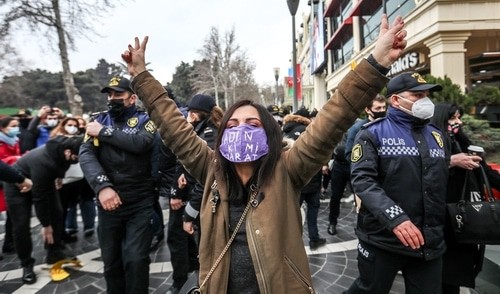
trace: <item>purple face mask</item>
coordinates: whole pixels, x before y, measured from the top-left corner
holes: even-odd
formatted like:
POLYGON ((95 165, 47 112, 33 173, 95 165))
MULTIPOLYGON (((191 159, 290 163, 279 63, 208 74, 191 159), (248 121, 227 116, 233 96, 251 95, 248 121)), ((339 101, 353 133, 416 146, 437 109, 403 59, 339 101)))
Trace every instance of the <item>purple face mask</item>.
POLYGON ((224 130, 221 144, 219 147, 220 152, 224 158, 232 162, 238 163, 241 162, 251 162, 260 158, 268 153, 267 137, 263 128, 253 126, 245 124, 239 126, 224 130))

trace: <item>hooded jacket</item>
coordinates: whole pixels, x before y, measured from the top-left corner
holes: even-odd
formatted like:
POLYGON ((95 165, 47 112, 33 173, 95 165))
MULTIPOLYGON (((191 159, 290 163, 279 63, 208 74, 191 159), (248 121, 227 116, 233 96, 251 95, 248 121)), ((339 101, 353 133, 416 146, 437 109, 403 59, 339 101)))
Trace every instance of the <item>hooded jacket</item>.
MULTIPOLYGON (((364 60, 344 78, 333 95, 319 112, 314 122, 308 126, 291 149, 283 151, 277 163, 274 173, 269 175, 271 185, 259 187, 263 197, 250 209, 245 222, 248 244, 261 294, 262 293, 313 293, 309 264, 302 238, 302 227, 298 198, 302 189, 312 177, 331 156, 334 146, 341 138, 343 134, 386 83, 388 79, 377 71, 374 67, 364 60)), ((144 103, 151 118, 158 127, 163 140, 192 175, 205 185, 201 209, 200 278, 201 283, 226 245, 229 238, 229 211, 228 190, 225 175, 215 153, 203 140, 198 137, 191 126, 177 109, 174 101, 168 99, 161 84, 153 78, 149 72, 145 71, 134 77, 132 87, 144 103), (220 197, 213 214, 211 202, 211 187, 216 182, 220 197)), ((227 289, 231 256, 230 249, 224 256, 205 286, 201 289, 203 293, 224 293, 227 289)))
MULTIPOLYGON (((71 138, 62 136, 58 136, 48 141, 45 144, 25 154, 12 166, 17 170, 25 177, 29 178, 33 181, 33 186, 30 192, 35 208, 36 214, 43 227, 50 225, 50 215, 51 211, 49 197, 58 197, 54 182, 56 178, 63 178, 66 172, 70 166, 70 162, 65 159, 64 150, 71 149, 73 154, 78 154, 77 146, 81 145, 81 139, 75 137, 71 138)), ((10 199, 8 203, 15 203, 15 199, 10 199)), ((26 194, 21 197, 28 197, 26 194)))

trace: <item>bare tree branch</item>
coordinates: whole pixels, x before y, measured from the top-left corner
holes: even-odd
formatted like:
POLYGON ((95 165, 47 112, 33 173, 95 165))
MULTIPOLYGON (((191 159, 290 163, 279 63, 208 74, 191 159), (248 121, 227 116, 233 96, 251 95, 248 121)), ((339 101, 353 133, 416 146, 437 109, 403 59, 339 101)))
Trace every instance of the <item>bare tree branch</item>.
POLYGON ((201 93, 213 93, 219 106, 219 94, 223 95, 224 108, 228 108, 229 104, 231 104, 241 97, 258 97, 258 89, 253 78, 253 71, 255 66, 249 62, 245 52, 241 50, 239 45, 236 42, 236 35, 234 27, 231 30, 224 33, 222 38, 217 28, 211 27, 209 36, 206 39, 202 49, 198 50, 203 62, 195 62, 192 79, 191 81, 196 92, 201 93))
POLYGON ((0 19, 2 19, 0 26, 0 41, 21 28, 25 27, 34 32, 45 32, 46 39, 49 45, 53 42, 57 40, 57 46, 61 61, 63 79, 71 112, 78 115, 82 113, 82 102, 77 89, 74 84, 73 76, 70 69, 68 47, 74 49, 75 40, 82 37, 87 37, 89 33, 95 35, 97 34, 92 25, 96 21, 110 9, 115 7, 109 0, 94 0, 93 2, 80 0, 28 0, 12 1, 0 0, 0 19))

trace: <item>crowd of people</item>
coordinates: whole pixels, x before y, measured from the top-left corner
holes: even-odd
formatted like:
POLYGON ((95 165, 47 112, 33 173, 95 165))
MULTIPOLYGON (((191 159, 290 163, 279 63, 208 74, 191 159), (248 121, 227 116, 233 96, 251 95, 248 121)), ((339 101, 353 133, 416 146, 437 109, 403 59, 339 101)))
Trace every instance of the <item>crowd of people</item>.
MULTIPOLYGON (((345 77, 321 110, 299 109, 292 113, 275 105, 266 107, 249 100, 240 100, 223 112, 210 96, 198 94, 191 98, 186 111, 181 111, 172 90, 158 82, 145 67, 146 37, 141 41, 137 38, 122 55, 132 79, 113 76, 101 92, 107 96, 107 111, 97 112, 88 119, 66 115, 56 107, 42 106, 34 117, 26 111, 0 118, 0 168, 3 185, 0 208, 7 211, 3 253, 16 253, 23 269, 22 282, 30 285, 37 280, 32 253, 30 219, 33 206, 40 222, 47 253, 45 261, 48 265, 72 255, 63 244, 77 240, 77 204, 82 217, 84 237, 97 233, 108 293, 148 293, 150 252, 160 246, 166 234, 173 269, 172 284, 167 293, 178 294, 192 271, 198 276, 202 293, 315 293, 303 240, 303 222, 299 208, 306 202, 305 220, 310 250, 326 245, 317 223, 322 192, 331 182, 328 234, 337 235, 340 201, 347 188, 357 196, 358 221, 355 230, 358 237, 358 277, 345 293, 389 293, 397 272, 402 272, 407 293, 459 293, 460 286, 474 287, 484 255, 484 245, 463 245, 455 242, 445 217, 447 202, 455 201, 467 178, 480 182, 476 169, 482 165, 494 187, 500 188, 500 175, 489 170, 482 157, 464 153, 471 141, 461 130, 463 110, 459 106, 445 103, 435 106, 428 96, 442 86, 428 83, 417 73, 403 73, 389 80, 386 76, 392 63, 400 56, 406 46, 405 22, 398 16, 390 26, 384 14, 380 28, 380 34, 372 53, 345 77), (166 226, 158 197, 167 197, 170 211, 166 226), (387 83, 387 96, 379 95, 387 83)), ((474 195, 483 195, 479 185, 470 186, 474 195)))

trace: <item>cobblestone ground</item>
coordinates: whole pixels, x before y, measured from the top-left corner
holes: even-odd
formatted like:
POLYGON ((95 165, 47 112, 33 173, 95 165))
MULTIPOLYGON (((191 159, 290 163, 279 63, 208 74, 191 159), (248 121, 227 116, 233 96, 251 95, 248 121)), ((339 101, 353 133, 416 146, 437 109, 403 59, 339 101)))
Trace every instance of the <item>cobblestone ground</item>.
MULTIPOLYGON (((66 268, 71 276, 60 282, 51 281, 48 271, 48 266, 43 263, 45 255, 41 235, 34 232, 39 232, 40 227, 35 217, 32 220, 34 249, 34 257, 37 261, 35 267, 35 271, 38 276, 38 282, 32 285, 23 285, 20 280, 22 270, 15 254, 4 254, 0 264, 0 294, 7 293, 87 293, 92 294, 105 293, 106 287, 102 272, 103 270, 98 243, 96 236, 84 237, 82 232, 78 232, 78 242, 67 244, 67 251, 78 257, 83 262, 83 267, 79 269, 66 268)), ((309 258, 314 287, 317 293, 341 293, 349 287, 358 274, 355 248, 357 244, 354 228, 356 218, 356 214, 351 203, 342 203, 337 235, 333 236, 328 235, 326 231, 328 223, 328 200, 323 200, 321 206, 318 222, 321 237, 327 238, 327 245, 311 251, 308 246, 307 229, 305 229, 303 239, 309 258)), ((162 243, 158 249, 151 253, 150 280, 150 293, 165 293, 172 283, 172 270, 169 251, 166 244, 162 243)), ((490 248, 489 253, 493 258, 485 260, 485 264, 483 272, 478 279, 477 293, 500 293, 500 250, 498 246, 490 248)), ((393 285, 391 293, 404 293, 403 278, 398 275, 393 285)), ((3 225, 5 218, 0 216, 0 243, 3 244, 3 225)), ((164 210, 165 219, 168 219, 168 209, 164 210)), ((166 208, 165 203, 161 205, 166 208)))

